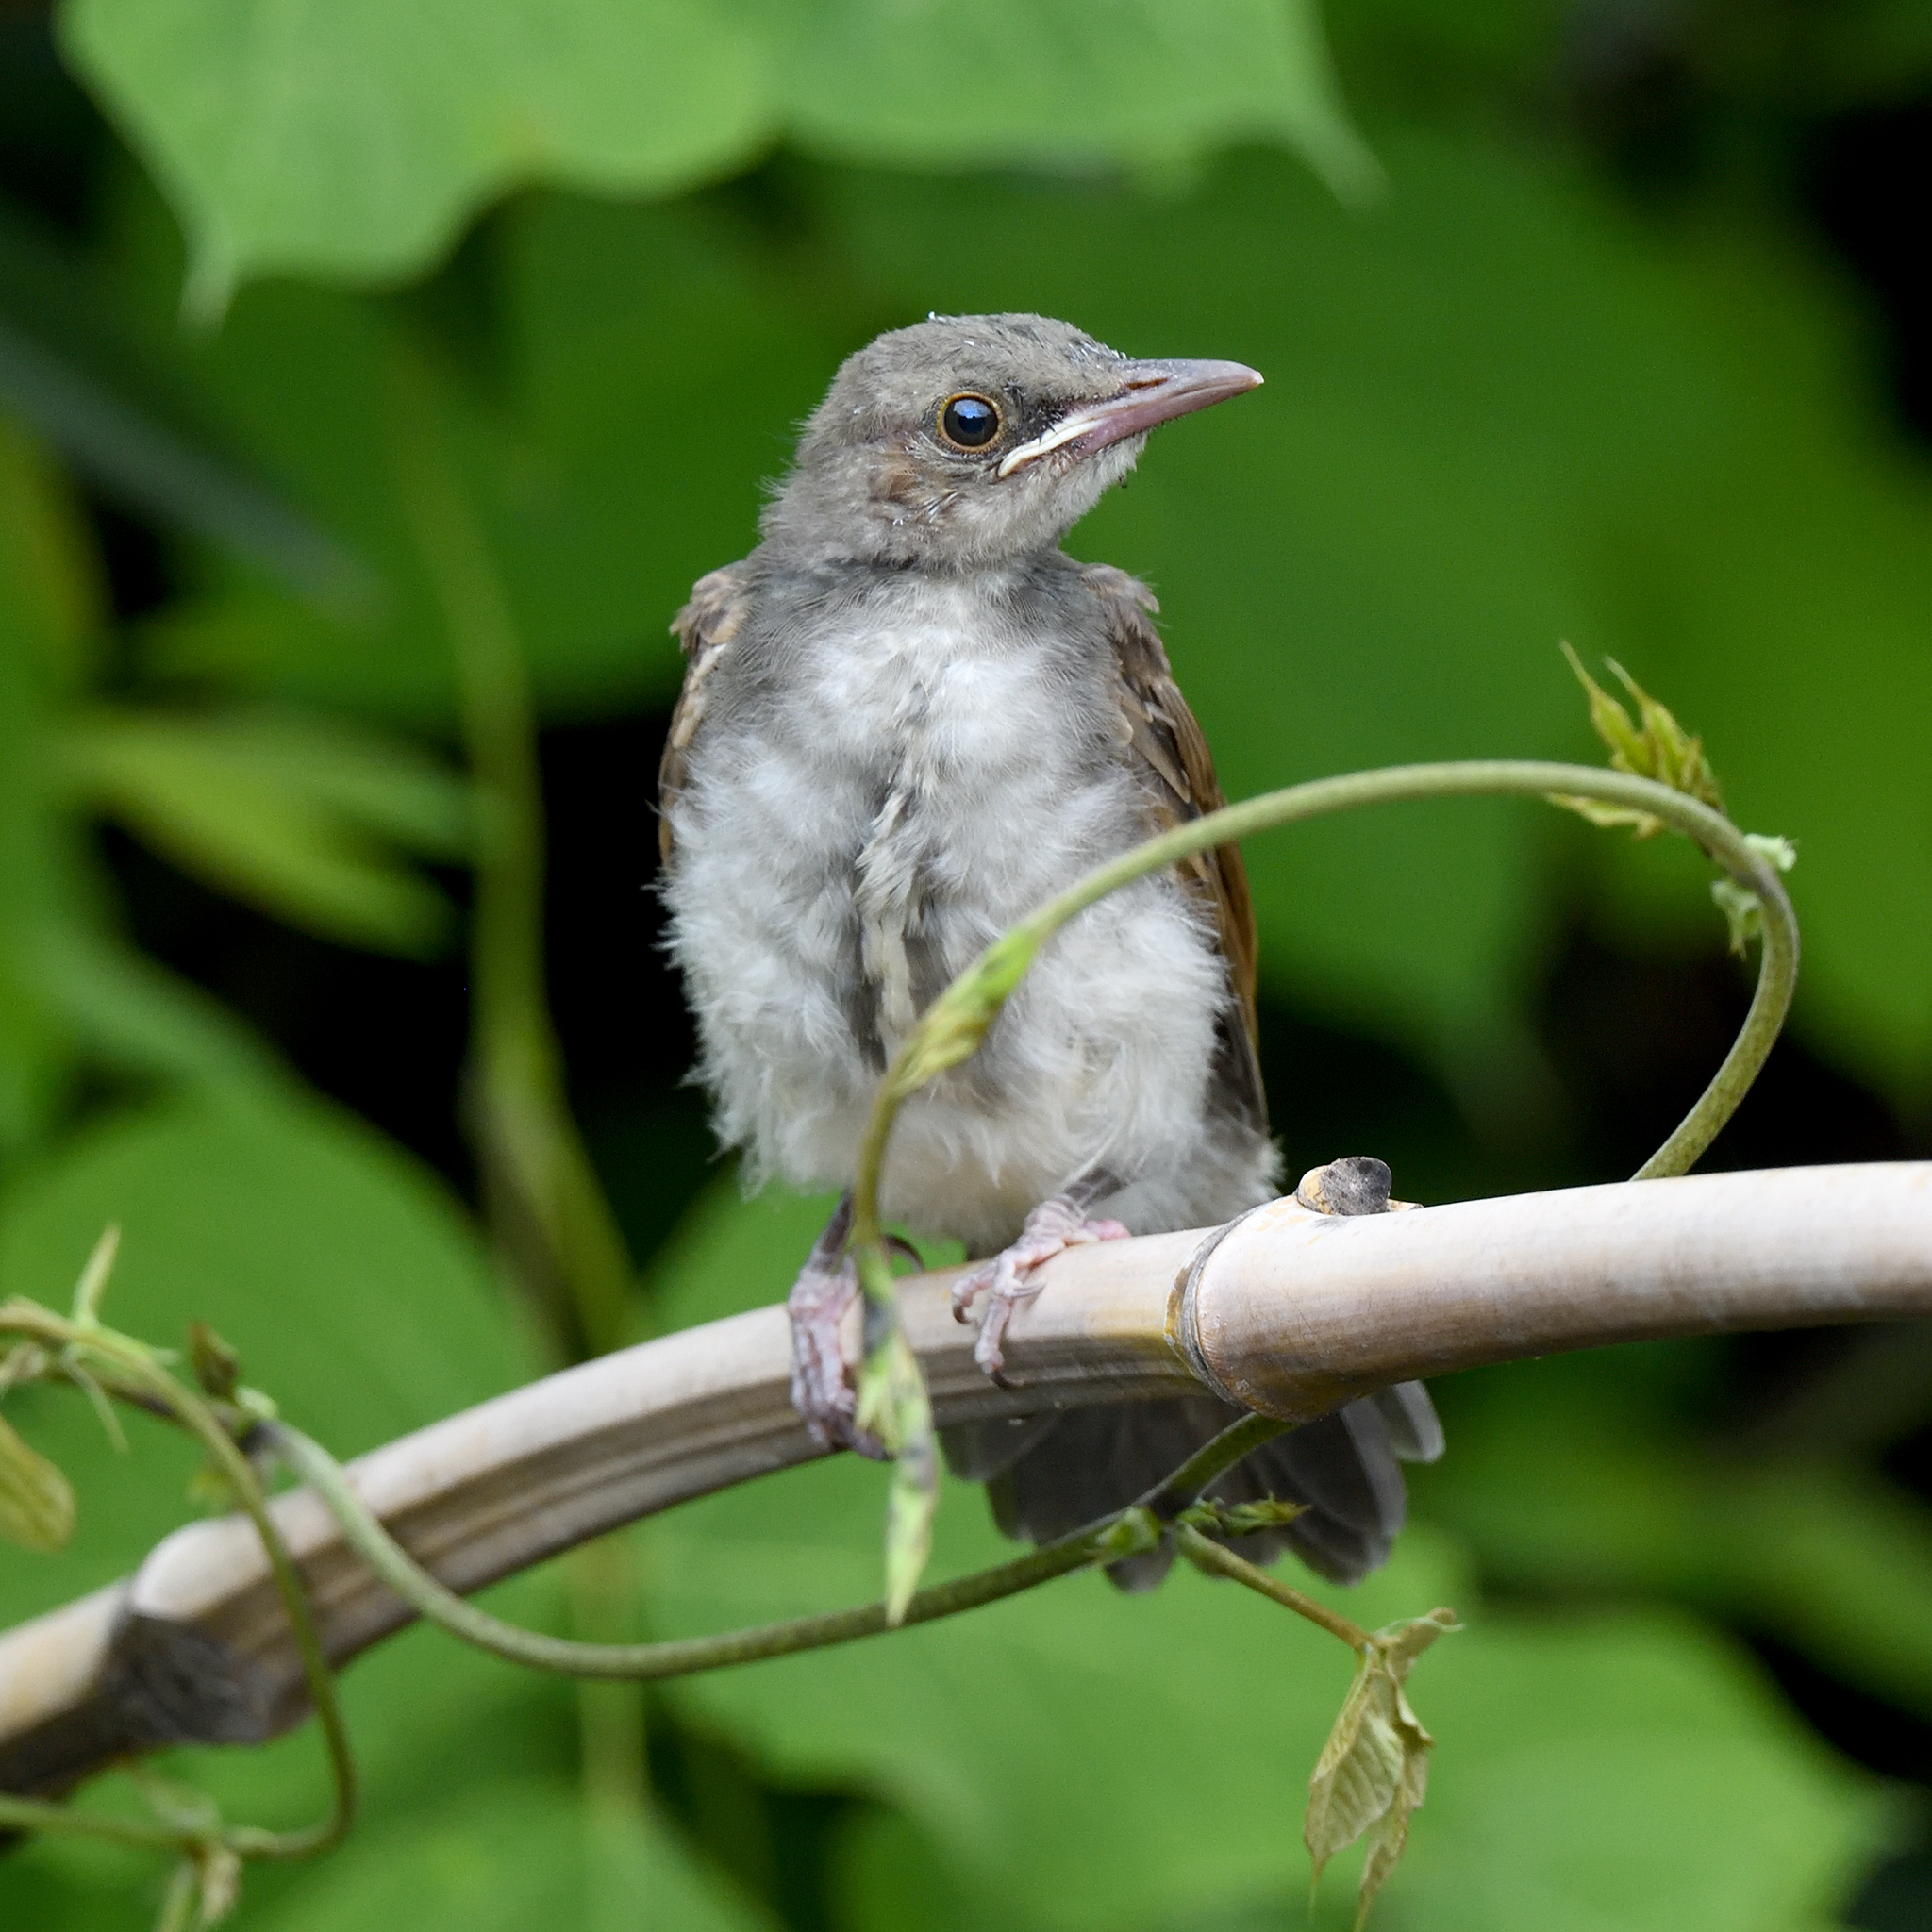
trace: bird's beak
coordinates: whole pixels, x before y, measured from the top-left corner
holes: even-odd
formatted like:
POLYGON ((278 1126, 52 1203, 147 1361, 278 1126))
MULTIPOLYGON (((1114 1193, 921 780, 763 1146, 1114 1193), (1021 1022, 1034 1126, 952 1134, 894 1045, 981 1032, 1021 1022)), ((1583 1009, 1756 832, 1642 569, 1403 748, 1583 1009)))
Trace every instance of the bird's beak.
POLYGON ((1236 362, 1210 360, 1166 360, 1133 362, 1118 395, 1075 408, 1047 431, 1008 453, 995 474, 1003 479, 1055 450, 1065 448, 1081 458, 1174 419, 1249 391, 1264 380, 1257 371, 1236 362))

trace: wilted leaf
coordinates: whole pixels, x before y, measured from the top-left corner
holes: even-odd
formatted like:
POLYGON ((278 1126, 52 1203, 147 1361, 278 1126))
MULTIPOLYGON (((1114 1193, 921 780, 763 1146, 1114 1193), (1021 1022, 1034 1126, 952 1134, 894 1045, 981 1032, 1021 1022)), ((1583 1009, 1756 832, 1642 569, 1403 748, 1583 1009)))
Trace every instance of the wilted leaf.
POLYGON ((0 1417, 0 1538, 35 1552, 51 1553, 63 1549, 73 1534, 75 1512, 73 1489, 59 1468, 28 1446, 4 1417, 0 1417))
POLYGON ((1369 1852, 1360 1882, 1358 1925, 1365 1920, 1374 1898, 1397 1863, 1407 1841, 1409 1816, 1423 1802, 1427 1780, 1427 1752, 1434 1742, 1408 1707, 1403 1685, 1416 1657, 1448 1629, 1456 1628, 1453 1612, 1439 1608, 1424 1617, 1404 1620, 1374 1632, 1359 1659, 1355 1678, 1312 1777, 1304 1835, 1311 1856, 1315 1880, 1333 1854, 1369 1833, 1369 1852))

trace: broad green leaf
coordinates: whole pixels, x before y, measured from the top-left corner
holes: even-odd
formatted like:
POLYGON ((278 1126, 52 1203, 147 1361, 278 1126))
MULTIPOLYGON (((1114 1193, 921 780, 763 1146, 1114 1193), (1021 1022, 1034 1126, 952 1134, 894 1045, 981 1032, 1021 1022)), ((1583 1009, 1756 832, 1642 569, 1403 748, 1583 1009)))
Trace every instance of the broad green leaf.
MULTIPOLYGON (((1300 1799, 1346 1683, 1331 1641, 1294 1630, 1268 1607, 1185 1573, 1146 1600, 1122 1599, 1097 1578, 1075 1579, 972 1616, 818 1657, 697 1680, 676 1692, 681 1707, 734 1732, 786 1781, 857 1783, 904 1807, 976 1889, 1023 1899, 1046 1925, 1108 1927, 1306 1890, 1307 1865, 1295 1840, 1300 1799)), ((1391 1905, 1429 1924, 1540 1932, 1557 1923, 1550 1899, 1584 1908, 1606 1864, 1619 1872, 1617 1905, 1575 1923, 1646 1932, 1810 1924, 1884 1834, 1884 1811, 1780 1710, 1774 1690, 1707 1635, 1646 1614, 1552 1623, 1483 1614, 1429 1668, 1428 1724, 1438 1740, 1431 1805, 1414 1819, 1407 1866, 1392 1879, 1391 1905), (1459 1841, 1471 1830, 1487 1845, 1480 1913, 1457 1904, 1468 1874, 1459 1841)), ((866 1599, 876 1591, 877 1482, 837 1464, 706 1504, 648 1532, 648 1593, 667 1635, 866 1599)), ((1365 1593, 1371 1615, 1467 1591, 1441 1573, 1440 1544, 1415 1528, 1396 1564, 1365 1593)), ((950 1491, 937 1527, 935 1574, 1001 1555, 972 1497, 950 1491)))
POLYGON ((368 1, 291 8, 252 0, 75 0, 61 16, 69 57, 157 170, 194 242, 191 306, 216 314, 240 278, 275 272, 388 277, 420 269, 447 246, 458 224, 502 189, 540 179, 608 192, 663 193, 731 173, 780 138, 838 158, 930 165, 1122 162, 1173 166, 1230 139, 1288 141, 1346 188, 1362 190, 1374 171, 1341 115, 1309 0, 1124 0, 1103 8, 1075 0, 946 0, 912 10, 874 0, 771 0, 742 8, 713 0, 490 0, 463 7, 442 0, 401 11, 368 1))
POLYGON ((323 936, 411 955, 432 951, 450 935, 451 911, 440 891, 384 849, 387 841, 448 859, 470 842, 466 797, 460 783, 410 746, 328 722, 271 715, 187 716, 98 709, 76 716, 61 735, 62 773, 77 802, 121 820, 184 868, 323 936))
POLYGON ((565 1782, 498 1779, 475 1784, 428 1818, 375 1819, 301 1887, 239 1922, 252 1932, 363 1932, 371 1927, 407 1924, 415 1932, 552 1932, 560 1927, 609 1932, 644 1924, 666 1932, 751 1932, 762 1922, 729 1894, 660 1820, 600 1819, 565 1782))
POLYGON ((1923 1504, 1874 1475, 1839 1466, 1799 1446, 1788 1455, 1724 1456, 1647 1394, 1632 1350, 1615 1356, 1552 1359, 1474 1377, 1449 1418, 1456 1454, 1412 1478, 1429 1512, 1469 1539, 1490 1575, 1582 1593, 1660 1596, 1774 1637, 1868 1693, 1911 1711, 1932 1715, 1932 1521, 1923 1504))
POLYGON ((903 1813, 874 1804, 844 1820, 834 1840, 829 1859, 834 1920, 846 1932, 901 1932, 912 1925, 924 1932, 1009 1932, 1035 1924, 1028 1902, 1009 1894, 972 1893, 924 1831, 903 1813))
POLYGON ((27 1445, 4 1416, 0 1416, 0 1540, 25 1549, 48 1555, 65 1548, 74 1531, 75 1508, 72 1485, 58 1466, 27 1445))
POLYGON ((151 516, 168 529, 192 532, 268 572, 283 585, 333 608, 352 608, 375 600, 376 588, 364 566, 287 501, 286 496, 237 457, 234 438, 192 383, 182 380, 173 329, 153 333, 112 299, 94 265, 0 206, 0 400, 110 499, 151 516))
POLYGON ((275 1091, 289 1081, 271 1050, 225 1007, 199 988, 130 947, 75 922, 57 922, 42 931, 24 963, 23 977, 50 1013, 71 1030, 75 1054, 103 1066, 166 1081, 241 1093, 275 1091))

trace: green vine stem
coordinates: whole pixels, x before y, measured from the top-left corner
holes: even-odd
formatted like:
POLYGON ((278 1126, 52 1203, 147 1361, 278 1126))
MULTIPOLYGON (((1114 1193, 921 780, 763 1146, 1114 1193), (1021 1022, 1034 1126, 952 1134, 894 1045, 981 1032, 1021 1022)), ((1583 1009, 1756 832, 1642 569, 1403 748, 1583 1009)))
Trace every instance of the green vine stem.
POLYGON ((861 1417, 899 1454, 886 1525, 888 1605, 907 1604, 927 1555, 938 1477, 923 1380, 901 1334, 878 1205, 880 1177, 892 1128, 902 1104, 935 1075, 969 1058, 1045 943, 1076 914, 1127 884, 1204 851, 1297 822, 1374 804, 1462 796, 1514 795, 1590 799, 1648 814, 1687 835, 1762 908, 1763 940, 1758 982, 1743 1026, 1715 1075, 1686 1118, 1634 1178, 1647 1179, 1687 1173, 1736 1110, 1776 1041, 1794 990, 1800 948, 1795 916, 1774 864, 1723 814, 1680 790, 1620 772, 1546 761, 1485 760, 1391 767, 1304 783, 1219 809, 1156 837, 1092 872, 994 941, 929 1006, 898 1051, 880 1084, 859 1149, 850 1244, 865 1296, 884 1319, 861 1376, 861 1417), (867 1392, 875 1393, 870 1416, 863 1413, 867 1392))
POLYGON ((1289 1426, 1269 1418, 1248 1417, 1229 1426, 1143 1499, 1091 1525, 1006 1563, 915 1592, 897 1620, 883 1602, 706 1637, 626 1645, 584 1642, 528 1630, 495 1618, 449 1590, 406 1553, 357 1494, 342 1466, 308 1436, 282 1421, 262 1424, 262 1438, 294 1475, 313 1490, 336 1520, 351 1548, 423 1618, 458 1639, 516 1663, 580 1678, 658 1680, 848 1642, 898 1626, 940 1620, 1008 1597, 1080 1569, 1150 1550, 1215 1479, 1257 1444, 1289 1426))
POLYGON ((143 1344, 88 1319, 71 1320, 18 1297, 0 1306, 0 1333, 18 1336, 54 1351, 58 1372, 76 1381, 90 1372, 73 1357, 85 1354, 108 1366, 117 1393, 125 1390, 145 1407, 177 1424, 199 1442, 229 1485, 259 1538, 291 1627, 310 1700, 320 1724, 330 1772, 332 1799, 329 1814, 312 1826, 282 1833, 249 1827, 186 1829, 109 1820, 13 1796, 0 1796, 0 1825, 87 1836, 193 1854, 216 1843, 242 1857, 271 1859, 301 1858, 328 1849, 345 1837, 355 1814, 357 1784, 352 1754, 332 1675, 298 1571, 272 1514, 258 1474, 237 1442, 235 1429, 253 1430, 257 1419, 237 1409, 228 1415, 175 1379, 143 1344))
POLYGON ((1190 1524, 1181 1523, 1172 1531, 1179 1552, 1204 1573, 1236 1581, 1298 1614, 1346 1643, 1359 1655, 1367 1649, 1370 1635, 1350 1619, 1286 1583, 1216 1541, 1190 1524))
POLYGON ((1183 824, 1096 869, 993 942, 926 1008, 883 1078, 859 1150, 851 1241, 871 1290, 882 1283, 890 1300, 890 1274, 877 1210, 878 1184, 892 1126, 903 1102, 936 1074, 969 1058, 1046 941, 1078 913, 1128 884, 1204 851, 1289 824, 1370 805, 1437 798, 1497 795, 1580 796, 1647 812, 1684 833, 1764 906, 1764 946, 1757 991, 1742 1028, 1714 1077, 1678 1127, 1633 1177, 1643 1180, 1688 1172, 1737 1108, 1778 1036, 1795 986, 1799 947, 1796 918, 1775 868, 1726 817, 1693 798, 1654 781, 1599 768, 1531 760, 1481 760, 1391 767, 1312 781, 1257 796, 1183 824))
MULTIPOLYGON (((357 1494, 343 1467, 312 1439, 280 1419, 261 1424, 260 1439, 326 1506, 347 1541, 377 1576, 425 1619, 449 1634, 513 1662, 581 1678, 657 1680, 856 1641, 904 1624, 936 1621, 1009 1596, 1074 1571, 1140 1553, 1157 1545, 1165 1526, 1181 1521, 1213 1481, 1257 1446, 1292 1425, 1271 1418, 1247 1415, 1222 1431, 1168 1478, 1131 1506, 1024 1557, 915 1593, 900 1620, 891 1620, 883 1602, 702 1638, 629 1645, 591 1643, 533 1632, 495 1618, 451 1591, 408 1555, 357 1494)), ((1212 1527, 1266 1527, 1262 1522, 1232 1525, 1217 1519, 1212 1527)))
POLYGON ((621 1233, 567 1105, 561 1054, 548 1012, 542 943, 544 823, 536 749, 536 722, 516 621, 500 573, 457 473, 431 375, 405 357, 395 370, 394 465, 398 495, 450 641, 464 756, 479 800, 471 951, 474 1007, 471 1103, 491 1226, 517 1278, 553 1325, 565 1359, 609 1351, 626 1341, 633 1273, 621 1233))

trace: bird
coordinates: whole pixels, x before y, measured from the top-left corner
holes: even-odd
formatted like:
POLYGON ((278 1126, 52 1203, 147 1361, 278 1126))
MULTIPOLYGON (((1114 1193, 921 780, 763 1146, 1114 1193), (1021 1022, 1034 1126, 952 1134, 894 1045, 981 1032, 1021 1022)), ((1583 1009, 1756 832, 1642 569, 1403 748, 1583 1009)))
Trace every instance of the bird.
MULTIPOLYGON (((659 766, 658 824, 667 945, 683 975, 718 1141, 742 1154, 745 1185, 846 1191, 790 1294, 793 1402, 819 1446, 885 1453, 859 1424, 841 1322, 858 1291, 846 1242, 858 1142, 880 1076, 926 1004, 1004 930, 1103 860, 1224 803, 1206 739, 1174 679, 1148 588, 1117 568, 1072 559, 1060 539, 1135 466, 1156 426, 1254 390, 1262 376, 1236 361, 1132 358, 1058 319, 1003 312, 930 318, 880 335, 840 366, 763 512, 753 554, 700 578, 673 624, 687 667, 659 766)), ((975 1359, 998 1378, 1007 1323, 1054 1255, 1081 1242, 1224 1223, 1276 1195, 1281 1176, 1257 1061, 1256 924, 1239 853, 1224 846, 1111 894, 1056 936, 990 1028, 979 1053, 911 1096, 899 1114, 880 1191, 881 1213, 979 1257, 954 1294, 958 1316, 980 1310, 975 1359)), ((985 1483, 1002 1530, 1038 1543, 1092 1521, 1142 1494, 1241 1412, 1206 1393, 962 1425, 941 1432, 955 1474, 985 1483)), ((1217 1497, 1301 1502, 1301 1514, 1241 1544, 1261 1561, 1291 1548, 1319 1574, 1352 1582, 1385 1559, 1407 1507, 1400 1459, 1432 1459, 1442 1439, 1425 1391, 1407 1383, 1274 1439, 1219 1480, 1217 1497)), ((1151 1588, 1173 1558, 1165 1545, 1111 1566, 1123 1588, 1151 1588)))

